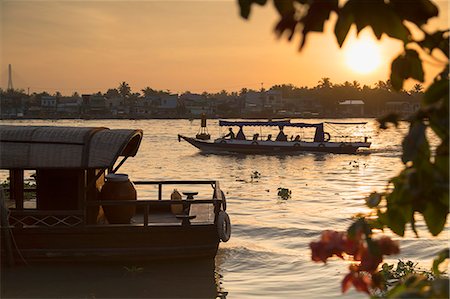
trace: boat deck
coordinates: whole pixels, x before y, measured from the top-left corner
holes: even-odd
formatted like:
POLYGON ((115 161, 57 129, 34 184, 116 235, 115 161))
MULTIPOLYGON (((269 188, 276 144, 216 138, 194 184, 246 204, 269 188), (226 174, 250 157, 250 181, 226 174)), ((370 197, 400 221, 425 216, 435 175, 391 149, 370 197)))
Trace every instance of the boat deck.
MULTIPOLYGON (((164 210, 158 209, 149 209, 147 225, 145 222, 145 216, 143 211, 138 210, 131 220, 129 224, 111 224, 107 222, 106 218, 102 212, 100 212, 97 223, 88 225, 89 226, 153 226, 176 225, 183 225, 183 215, 179 215, 175 214, 170 211, 170 206, 166 206, 164 210)), ((213 204, 192 204, 190 207, 189 215, 191 219, 189 220, 191 224, 213 224, 215 219, 214 208, 213 204)), ((47 222, 42 220, 42 213, 40 218, 28 218, 27 221, 21 221, 22 225, 28 226, 32 225, 45 226, 47 222)), ((36 210, 36 202, 33 200, 24 202, 24 207, 27 212, 34 212, 39 213, 44 211, 36 210)), ((9 201, 7 205, 10 210, 15 211, 13 201, 9 201)), ((65 225, 65 222, 61 222, 60 225, 65 225)), ((53 222, 49 226, 55 226, 53 222)))
MULTIPOLYGON (((189 221, 193 224, 210 224, 214 223, 214 207, 209 204, 197 204, 195 205, 191 205, 189 216, 195 216, 195 218, 189 221)), ((177 218, 177 215, 176 215, 169 211, 168 212, 160 211, 150 211, 148 218, 148 225, 154 225, 181 224, 183 219, 177 218)), ((143 225, 144 221, 144 213, 137 213, 131 220, 131 224, 143 225)))

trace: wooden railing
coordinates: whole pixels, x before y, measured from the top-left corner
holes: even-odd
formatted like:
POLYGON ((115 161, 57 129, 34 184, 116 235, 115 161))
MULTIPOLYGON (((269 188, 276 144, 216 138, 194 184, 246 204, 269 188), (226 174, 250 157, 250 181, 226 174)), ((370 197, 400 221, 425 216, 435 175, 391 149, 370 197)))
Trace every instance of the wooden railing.
POLYGON ((151 207, 159 207, 164 206, 169 207, 172 205, 180 204, 183 206, 183 210, 189 210, 191 205, 204 204, 213 204, 215 208, 215 215, 220 209, 221 199, 206 199, 184 200, 164 200, 138 200, 134 201, 126 200, 112 200, 90 201, 86 204, 89 206, 102 206, 109 205, 128 206, 132 205, 139 206, 143 206, 143 226, 147 227, 149 224, 149 216, 151 207))
MULTIPOLYGON (((108 205, 132 205, 143 208, 143 226, 147 227, 149 224, 149 214, 152 207, 170 207, 171 205, 178 204, 183 206, 183 210, 188 211, 191 205, 202 204, 210 204, 214 205, 214 213, 216 217, 221 208, 223 193, 220 191, 218 182, 210 180, 197 181, 189 180, 181 181, 138 181, 132 182, 136 185, 158 185, 158 200, 101 200, 89 200, 85 202, 85 208, 80 210, 70 210, 66 211, 56 210, 47 210, 25 209, 22 208, 9 210, 9 224, 17 228, 22 228, 28 226, 34 226, 39 225, 51 227, 58 226, 66 226, 70 227, 82 225, 86 225, 86 213, 89 208, 94 206, 98 207, 108 205), (213 199, 203 199, 197 198, 193 200, 162 200, 163 185, 211 185, 215 192, 213 199)), ((183 224, 187 223, 183 219, 183 224)))
POLYGON ((50 211, 48 210, 22 209, 11 209, 10 208, 8 218, 10 226, 14 226, 16 228, 21 228, 25 226, 33 226, 40 225, 50 227, 59 226, 63 226, 72 227, 82 225, 84 222, 84 212, 80 210, 67 210, 69 211, 55 210, 50 211))
POLYGON ((215 190, 217 186, 218 188, 218 183, 217 181, 209 180, 184 180, 178 181, 174 180, 172 181, 134 181, 132 182, 136 185, 158 185, 158 200, 162 200, 162 186, 165 185, 206 185, 210 184, 215 190))

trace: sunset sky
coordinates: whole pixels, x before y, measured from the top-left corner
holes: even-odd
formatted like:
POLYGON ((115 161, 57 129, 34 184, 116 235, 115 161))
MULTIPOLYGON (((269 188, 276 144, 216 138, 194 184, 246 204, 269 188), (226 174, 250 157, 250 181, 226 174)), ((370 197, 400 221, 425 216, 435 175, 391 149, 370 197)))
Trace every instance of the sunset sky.
MULTIPOLYGON (((83 93, 102 91, 118 86, 121 81, 127 81, 135 93, 147 86, 179 93, 187 91, 198 92, 237 91, 244 87, 258 89, 263 85, 267 88, 275 84, 291 83, 298 86, 315 86, 322 77, 329 77, 333 83, 356 80, 363 84, 373 85, 376 81, 388 79, 391 60, 400 52, 401 43, 383 37, 379 46, 380 64, 367 73, 358 72, 352 64, 351 46, 355 31, 340 51, 329 24, 327 34, 310 34, 305 50, 298 52, 298 39, 290 43, 285 40, 278 40, 273 32, 277 16, 272 4, 262 7, 254 5, 249 21, 240 17, 237 1, 14 1, 2 0, 0 4, 1 46, 1 87, 6 90, 8 64, 12 64, 14 87, 37 92, 45 90, 51 93, 57 91, 69 95, 76 91, 83 93)), ((430 28, 449 28, 448 1, 437 2, 440 8, 440 17, 429 24, 430 28)), ((426 69, 426 85, 437 72, 437 68, 427 62, 426 69)), ((372 38, 372 32, 366 29, 362 34, 367 40, 372 38)))

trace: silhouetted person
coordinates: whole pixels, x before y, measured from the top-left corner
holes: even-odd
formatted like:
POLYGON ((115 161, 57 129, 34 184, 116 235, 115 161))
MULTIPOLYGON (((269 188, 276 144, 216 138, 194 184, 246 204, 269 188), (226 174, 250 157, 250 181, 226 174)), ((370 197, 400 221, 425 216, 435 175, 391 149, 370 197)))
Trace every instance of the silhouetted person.
POLYGON ((296 141, 300 141, 300 135, 296 135, 295 139, 293 140, 296 141))
POLYGON ((267 141, 271 141, 272 140, 272 136, 270 133, 267 138, 267 141))
POLYGON ((224 136, 224 138, 230 137, 228 138, 232 139, 235 139, 235 134, 232 129, 233 128, 229 128, 229 133, 224 136))
POLYGON ((236 136, 236 139, 241 140, 246 140, 246 138, 243 132, 243 131, 242 127, 240 127, 238 132, 236 136))
POLYGON ((255 141, 258 140, 259 134, 257 133, 253 135, 253 139, 251 139, 255 141))
POLYGON ((283 127, 278 127, 280 128, 280 132, 278 134, 276 138, 276 141, 287 141, 287 135, 285 135, 283 131, 283 127))

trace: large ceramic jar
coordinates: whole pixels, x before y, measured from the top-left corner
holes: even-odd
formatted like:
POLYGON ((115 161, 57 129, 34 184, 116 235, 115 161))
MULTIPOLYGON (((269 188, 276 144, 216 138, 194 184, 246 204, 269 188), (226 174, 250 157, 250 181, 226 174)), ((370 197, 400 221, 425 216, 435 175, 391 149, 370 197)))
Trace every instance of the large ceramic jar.
MULTIPOLYGON (((126 174, 109 174, 105 176, 106 181, 101 190, 100 195, 100 200, 136 200, 137 196, 135 187, 126 174)), ((136 211, 136 207, 133 203, 132 205, 103 205, 102 207, 109 223, 114 224, 129 224, 136 211)))

